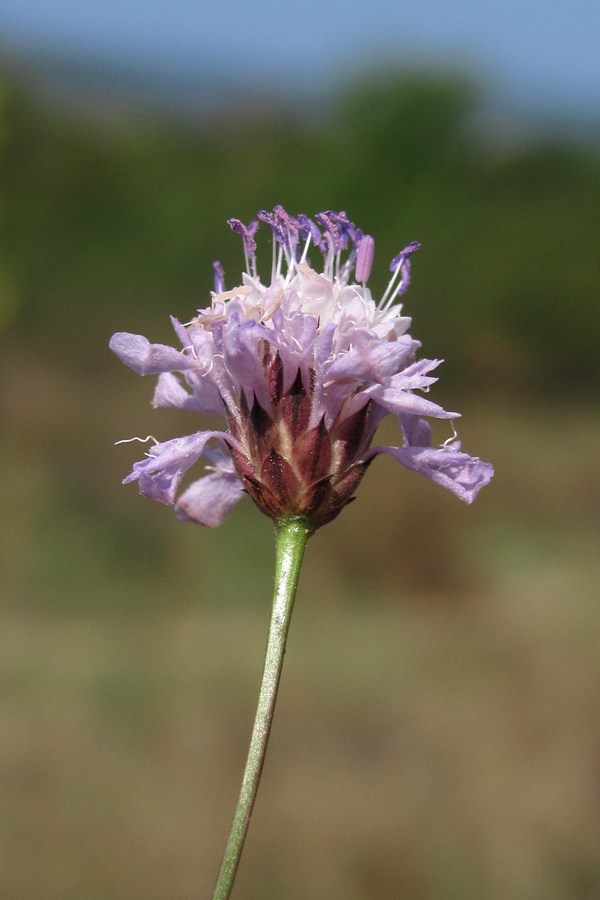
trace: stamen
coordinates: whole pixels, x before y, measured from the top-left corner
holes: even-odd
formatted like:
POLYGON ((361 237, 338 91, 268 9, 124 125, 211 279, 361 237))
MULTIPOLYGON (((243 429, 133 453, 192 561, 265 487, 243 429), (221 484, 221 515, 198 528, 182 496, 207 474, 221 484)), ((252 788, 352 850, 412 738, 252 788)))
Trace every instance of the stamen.
POLYGON ((292 226, 290 217, 281 205, 276 205, 272 213, 265 210, 258 211, 258 219, 266 223, 271 230, 277 243, 284 245, 288 239, 292 226))
POLYGON ((222 293, 225 289, 224 275, 224 271, 221 262, 217 260, 213 262, 214 276, 214 289, 216 294, 222 293))
POLYGON ((256 247, 256 243, 254 236, 259 225, 258 220, 253 220, 247 227, 238 219, 232 218, 227 221, 233 232, 243 237, 243 242, 246 266, 246 270, 256 276, 256 259, 255 255, 256 247))
POLYGON ((299 237, 304 239, 310 237, 315 245, 319 247, 322 239, 321 232, 317 226, 309 217, 304 214, 300 214, 296 217, 295 221, 299 237))
POLYGON ((383 311, 387 311, 392 305, 397 296, 406 292, 410 283, 410 255, 421 247, 419 242, 414 241, 402 250, 392 261, 390 265, 393 275, 383 296, 379 304, 379 308, 383 311), (400 281, 397 287, 396 286, 399 277, 400 281))

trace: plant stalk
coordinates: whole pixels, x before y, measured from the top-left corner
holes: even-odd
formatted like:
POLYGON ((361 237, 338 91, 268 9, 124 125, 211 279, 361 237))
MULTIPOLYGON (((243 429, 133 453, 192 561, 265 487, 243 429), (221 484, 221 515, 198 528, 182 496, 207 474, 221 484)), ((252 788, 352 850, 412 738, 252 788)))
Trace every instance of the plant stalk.
POLYGON ((228 839, 213 895, 213 900, 227 900, 231 894, 259 784, 267 747, 280 680, 287 638, 300 570, 306 544, 312 530, 307 519, 299 516, 293 516, 277 522, 275 587, 264 668, 257 709, 243 780, 228 839))

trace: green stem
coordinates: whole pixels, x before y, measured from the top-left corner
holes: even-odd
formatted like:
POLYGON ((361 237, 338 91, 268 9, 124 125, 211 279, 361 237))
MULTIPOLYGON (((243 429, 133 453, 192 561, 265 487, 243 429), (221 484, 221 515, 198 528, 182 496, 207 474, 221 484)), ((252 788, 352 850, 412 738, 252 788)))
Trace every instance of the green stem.
POLYGON ((257 792, 267 747, 283 663, 287 637, 305 546, 312 529, 305 518, 297 516, 284 519, 277 523, 277 549, 275 587, 264 669, 257 709, 243 780, 227 844, 213 895, 213 900, 227 900, 231 894, 257 792))

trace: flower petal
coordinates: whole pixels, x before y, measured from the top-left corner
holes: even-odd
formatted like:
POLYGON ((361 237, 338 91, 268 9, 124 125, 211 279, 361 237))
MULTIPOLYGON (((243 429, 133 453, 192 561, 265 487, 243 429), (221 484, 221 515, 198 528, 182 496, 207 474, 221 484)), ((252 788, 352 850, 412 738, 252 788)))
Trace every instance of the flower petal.
POLYGON ((234 313, 223 329, 222 335, 224 352, 228 371, 234 380, 244 392, 249 408, 252 404, 254 394, 264 410, 271 410, 271 400, 265 380, 264 368, 262 363, 261 342, 268 342, 269 334, 266 328, 253 320, 240 321, 234 313))
POLYGON ((436 418, 454 419, 460 417, 459 413, 446 411, 439 405, 407 390, 379 385, 376 385, 357 394, 351 399, 349 408, 353 409, 355 403, 364 402, 364 395, 373 399, 383 408, 394 414, 407 414, 415 416, 428 416, 436 418))
POLYGON ((423 475, 439 485, 449 490, 466 503, 472 503, 480 489, 489 483, 495 472, 492 465, 458 450, 456 444, 444 448, 436 449, 425 447, 404 447, 382 446, 371 448, 365 456, 366 461, 379 454, 386 453, 406 467, 423 475))
POLYGON ((230 435, 219 431, 207 431, 159 443, 153 446, 145 459, 135 463, 131 473, 123 480, 124 485, 137 480, 141 494, 151 499, 168 504, 173 504, 178 487, 187 470, 204 454, 206 443, 213 437, 229 443, 234 442, 230 435))
POLYGON ((330 364, 325 367, 325 380, 358 381, 371 380, 381 382, 397 373, 400 368, 410 357, 415 351, 417 344, 409 336, 404 336, 395 341, 387 341, 362 339, 353 344, 350 349, 338 355, 330 364))
POLYGON ((178 350, 162 344, 151 344, 144 336, 128 333, 116 333, 110 338, 109 347, 122 361, 140 375, 153 374, 174 371, 184 371, 195 367, 196 363, 193 359, 184 355, 178 350))
POLYGON ((192 394, 188 393, 176 376, 168 372, 160 374, 155 390, 152 405, 156 408, 175 407, 206 414, 223 415, 223 403, 216 388, 205 379, 201 377, 196 377, 195 373, 189 373, 186 377, 193 390, 192 394))
POLYGON ((217 527, 231 510, 244 495, 245 491, 235 472, 229 473, 220 471, 210 473, 191 484, 189 488, 180 496, 175 506, 175 511, 178 518, 182 520, 195 522, 208 527, 217 527))
POLYGON ((423 359, 412 364, 401 372, 391 377, 385 385, 374 385, 364 390, 368 395, 389 412, 399 415, 419 416, 423 415, 438 418, 459 418, 461 413, 445 411, 441 406, 411 392, 420 389, 426 389, 438 379, 427 374, 440 364, 441 360, 433 360, 423 359))

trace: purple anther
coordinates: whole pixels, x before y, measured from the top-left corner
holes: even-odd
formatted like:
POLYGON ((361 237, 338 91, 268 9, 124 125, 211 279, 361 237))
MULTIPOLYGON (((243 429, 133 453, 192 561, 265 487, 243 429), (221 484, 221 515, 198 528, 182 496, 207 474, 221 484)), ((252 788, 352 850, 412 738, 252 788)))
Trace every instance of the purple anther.
POLYGON ((234 233, 242 236, 244 245, 245 252, 249 256, 254 254, 256 250, 256 244, 254 236, 259 225, 258 220, 253 220, 247 227, 238 219, 232 218, 226 221, 234 233))
POLYGON ((310 236, 314 244, 319 248, 322 238, 322 236, 320 231, 316 224, 306 214, 299 214, 295 220, 299 236, 301 239, 306 240, 310 236))
POLYGON ((356 282, 365 283, 368 281, 371 272, 374 256, 374 249, 375 243, 373 238, 369 235, 364 235, 358 244, 355 269, 356 282))
POLYGON ((358 243, 357 234, 362 237, 362 233, 348 217, 346 211, 341 211, 336 215, 342 241, 343 249, 347 249, 349 240, 352 240, 357 245, 358 243))
POLYGON ((224 292, 225 288, 224 275, 224 271, 221 262, 217 260, 213 262, 214 276, 214 289, 217 294, 224 292))
POLYGON ((412 253, 420 249, 421 245, 417 240, 408 245, 394 257, 390 264, 390 271, 395 272, 398 268, 398 267, 404 263, 412 253))
POLYGON ((276 205, 272 213, 262 209, 258 214, 258 218, 266 224, 271 230, 276 241, 283 245, 287 245, 293 238, 296 230, 289 215, 281 205, 276 205))
POLYGON ((394 293, 395 296, 404 294, 408 288, 410 283, 410 258, 411 254, 420 249, 421 244, 415 240, 408 245, 394 258, 390 264, 390 270, 395 273, 400 269, 400 282, 398 287, 394 293))
POLYGON ((353 225, 352 226, 348 233, 356 248, 358 247, 364 236, 364 232, 359 228, 353 225))
POLYGON ((326 237, 322 240, 321 249, 326 250, 329 243, 335 252, 346 249, 348 245, 348 240, 355 227, 351 221, 349 220, 345 211, 336 212, 331 210, 327 210, 317 214, 315 217, 318 223, 326 233, 326 237))

